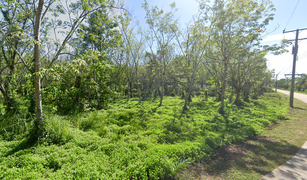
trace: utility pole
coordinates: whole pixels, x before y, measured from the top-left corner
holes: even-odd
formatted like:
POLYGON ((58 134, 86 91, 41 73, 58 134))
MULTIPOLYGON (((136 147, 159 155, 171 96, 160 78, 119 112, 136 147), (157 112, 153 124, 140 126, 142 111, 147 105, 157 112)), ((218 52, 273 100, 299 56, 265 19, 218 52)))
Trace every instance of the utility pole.
POLYGON ((292 76, 291 84, 290 99, 290 107, 293 108, 294 94, 295 77, 296 65, 297 56, 298 48, 298 41, 299 29, 297 29, 296 32, 295 46, 293 48, 293 53, 292 51, 293 57, 293 61, 292 76))
POLYGON ((303 28, 305 29, 299 29, 290 31, 285 31, 284 29, 283 33, 287 33, 296 31, 296 36, 295 40, 287 40, 290 41, 295 41, 295 46, 293 46, 293 50, 292 52, 293 56, 293 60, 292 77, 291 85, 290 98, 290 107, 292 107, 293 109, 294 94, 295 75, 296 64, 298 49, 298 40, 302 40, 307 39, 307 38, 298 39, 299 33, 300 30, 307 30, 307 28, 303 28))

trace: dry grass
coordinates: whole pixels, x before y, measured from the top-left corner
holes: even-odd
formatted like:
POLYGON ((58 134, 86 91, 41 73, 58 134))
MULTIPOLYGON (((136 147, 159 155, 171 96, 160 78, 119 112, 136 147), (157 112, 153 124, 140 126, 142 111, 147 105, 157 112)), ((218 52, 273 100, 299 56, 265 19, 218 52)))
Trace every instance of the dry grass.
POLYGON ((289 110, 286 120, 279 120, 276 124, 269 126, 262 135, 238 145, 232 145, 219 149, 216 153, 216 157, 209 162, 195 163, 190 166, 187 170, 180 174, 180 179, 258 179, 264 176, 293 157, 307 139, 307 127, 307 104, 295 99, 295 108, 289 110))

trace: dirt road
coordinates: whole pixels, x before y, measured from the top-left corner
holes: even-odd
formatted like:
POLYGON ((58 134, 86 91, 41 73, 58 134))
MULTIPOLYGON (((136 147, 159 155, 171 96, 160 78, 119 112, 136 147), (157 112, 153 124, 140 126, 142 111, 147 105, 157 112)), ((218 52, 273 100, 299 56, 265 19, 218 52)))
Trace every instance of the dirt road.
MULTIPOLYGON (((287 179, 296 180, 307 180, 307 142, 306 142, 301 149, 297 152, 295 156, 287 162, 270 173, 262 178, 260 179, 263 180, 289 180, 287 179)), ((307 103, 307 95, 302 94, 294 93, 294 98, 298 99, 306 103, 307 103)), ((288 95, 289 95, 289 91, 279 90, 277 91, 279 92, 288 95)), ((307 126, 307 121, 306 124, 307 126)))

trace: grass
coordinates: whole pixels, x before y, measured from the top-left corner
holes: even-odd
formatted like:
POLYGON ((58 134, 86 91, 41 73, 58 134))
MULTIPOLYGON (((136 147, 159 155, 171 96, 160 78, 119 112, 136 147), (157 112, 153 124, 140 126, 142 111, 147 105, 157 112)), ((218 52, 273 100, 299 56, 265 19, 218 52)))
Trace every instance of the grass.
POLYGON ((226 112, 224 116, 217 113, 220 104, 212 98, 206 101, 198 97, 194 98, 186 114, 182 113, 183 100, 178 97, 165 97, 163 106, 158 108, 159 100, 153 101, 144 101, 140 106, 137 99, 132 99, 128 102, 124 99, 119 99, 110 104, 109 108, 105 110, 83 113, 67 116, 61 116, 46 113, 46 131, 44 139, 34 144, 29 143, 25 137, 27 128, 23 128, 23 125, 28 127, 27 123, 18 123, 12 119, 7 119, 0 124, 2 130, 9 126, 12 132, 3 131, 0 141, 0 173, 0 179, 139 179, 173 179, 178 178, 179 172, 192 162, 217 162, 217 164, 208 164, 207 170, 212 169, 209 173, 215 173, 221 176, 231 170, 226 164, 220 161, 225 168, 215 172, 220 166, 216 160, 223 157, 223 151, 217 153, 216 149, 225 150, 229 147, 235 147, 234 143, 242 142, 248 138, 252 138, 263 132, 264 128, 275 123, 277 119, 285 119, 288 103, 283 95, 267 94, 265 96, 247 103, 242 107, 238 107, 226 101, 226 112), (20 137, 13 132, 22 132, 20 137))
POLYGON ((294 156, 307 139, 307 128, 306 124, 307 118, 307 104, 301 101, 297 100, 294 103, 295 108, 289 110, 285 120, 280 120, 275 124, 270 126, 259 136, 246 141, 237 145, 232 145, 218 149, 216 152, 217 156, 212 161, 192 164, 189 169, 188 169, 181 174, 181 179, 258 179, 264 176, 290 159, 294 156))

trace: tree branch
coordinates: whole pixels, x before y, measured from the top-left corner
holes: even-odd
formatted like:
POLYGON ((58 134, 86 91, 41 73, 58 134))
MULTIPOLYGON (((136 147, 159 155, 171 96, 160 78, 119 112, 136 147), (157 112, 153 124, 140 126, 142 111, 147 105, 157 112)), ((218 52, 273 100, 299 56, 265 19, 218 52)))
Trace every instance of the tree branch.
POLYGON ((30 69, 28 66, 28 65, 24 60, 22 56, 16 48, 11 44, 2 30, 1 28, 0 31, 0 32, 5 40, 10 46, 17 54, 20 59, 25 66, 26 66, 29 71, 30 69))

